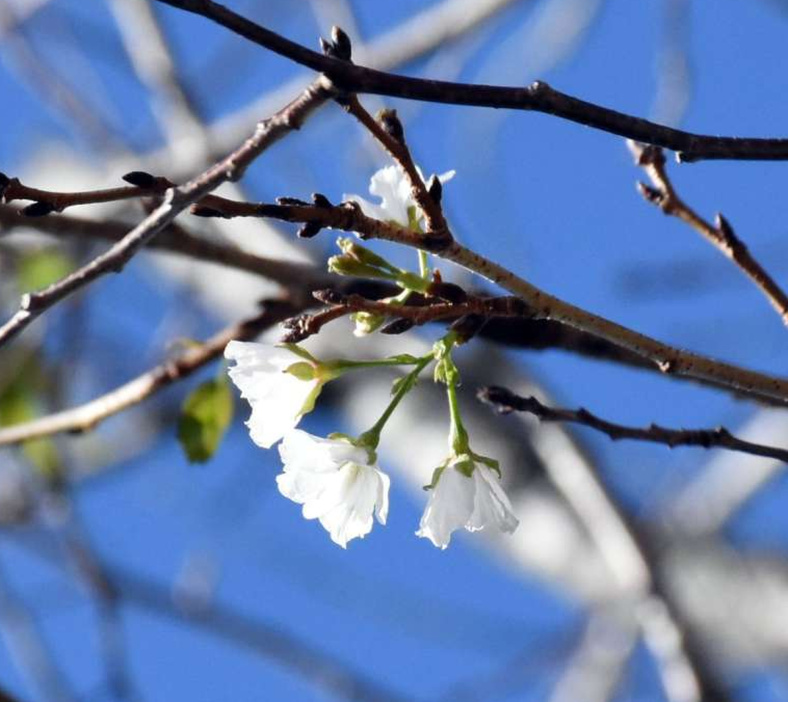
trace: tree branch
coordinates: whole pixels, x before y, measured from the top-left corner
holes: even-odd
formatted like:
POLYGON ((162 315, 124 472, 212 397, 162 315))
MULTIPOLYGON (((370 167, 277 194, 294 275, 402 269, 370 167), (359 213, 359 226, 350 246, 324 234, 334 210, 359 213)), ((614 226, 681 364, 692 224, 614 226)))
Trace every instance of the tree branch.
POLYGON ((182 380, 220 356, 229 340, 250 340, 264 330, 298 312, 298 308, 289 303, 272 301, 266 303, 263 311, 256 316, 225 328, 201 345, 189 348, 174 358, 162 363, 125 384, 85 404, 34 420, 0 429, 0 446, 16 444, 32 439, 65 432, 79 433, 94 429, 103 420, 141 402, 155 393, 177 381, 182 380))
POLYGON ((687 162, 708 159, 767 160, 788 160, 788 139, 724 137, 700 135, 671 128, 584 101, 553 89, 540 80, 525 88, 490 86, 413 78, 370 69, 320 54, 277 34, 210 0, 157 0, 163 3, 204 17, 257 44, 284 57, 328 76, 337 87, 350 93, 370 93, 430 102, 514 109, 541 112, 641 142, 657 145, 677 152, 679 160, 687 162))
POLYGON ((725 218, 718 212, 714 226, 706 221, 684 202, 677 193, 667 174, 665 158, 663 152, 659 148, 630 144, 638 165, 642 167, 651 180, 652 186, 638 182, 639 191, 647 201, 657 206, 667 215, 676 217, 687 224, 698 232, 717 249, 736 264, 740 269, 760 290, 779 314, 784 324, 788 325, 788 296, 752 255, 725 218))
POLYGON ((540 402, 536 397, 522 397, 503 387, 491 386, 482 388, 478 391, 477 396, 482 402, 491 406, 499 413, 506 414, 514 411, 531 413, 542 421, 568 422, 588 427, 605 434, 612 440, 630 439, 661 444, 673 448, 677 446, 688 446, 701 447, 706 449, 717 448, 780 460, 788 463, 788 450, 747 441, 735 437, 726 429, 722 427, 714 429, 670 429, 653 424, 645 428, 627 426, 607 421, 582 408, 576 410, 549 407, 540 402))
MULTIPOLYGON (((333 278, 312 265, 264 257, 243 250, 231 245, 216 242, 201 236, 197 236, 178 224, 172 223, 155 238, 148 243, 147 248, 175 253, 197 260, 229 267, 269 279, 296 293, 328 286, 333 278)), ((59 237, 65 236, 118 242, 128 233, 128 225, 120 221, 87 219, 64 215, 53 217, 30 218, 21 215, 14 207, 0 204, 0 237, 17 228, 32 228, 44 234, 59 237)))
POLYGON ((439 236, 423 235, 393 223, 367 217, 356 203, 346 202, 335 206, 320 206, 304 204, 272 205, 268 204, 238 203, 232 209, 247 216, 270 217, 290 222, 311 223, 318 229, 322 227, 355 232, 363 239, 381 239, 428 251, 483 277, 517 296, 532 309, 534 319, 553 320, 594 336, 645 359, 665 374, 693 380, 771 404, 788 405, 788 380, 750 370, 687 351, 676 348, 559 299, 540 289, 498 264, 452 240, 447 245, 445 232, 439 236))
POLYGON ((252 161, 271 145, 293 130, 299 128, 309 116, 333 95, 333 87, 322 75, 310 85, 302 94, 272 117, 262 120, 253 134, 236 150, 184 185, 168 190, 161 205, 110 249, 68 276, 39 292, 23 295, 18 312, 0 328, 0 346, 12 339, 41 314, 71 294, 109 272, 119 272, 138 250, 169 224, 184 209, 224 182, 238 180, 252 161))

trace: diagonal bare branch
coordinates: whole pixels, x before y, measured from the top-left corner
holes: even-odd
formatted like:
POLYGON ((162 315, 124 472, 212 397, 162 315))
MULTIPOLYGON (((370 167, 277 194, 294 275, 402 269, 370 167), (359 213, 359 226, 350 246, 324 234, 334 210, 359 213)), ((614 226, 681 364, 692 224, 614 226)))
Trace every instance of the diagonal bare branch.
POLYGON ((352 64, 311 50, 247 19, 222 5, 208 0, 156 0, 162 3, 202 16, 267 49, 328 76, 337 87, 348 92, 377 94, 430 102, 502 108, 541 112, 641 142, 657 145, 677 152, 679 159, 686 162, 708 159, 765 160, 788 160, 788 138, 773 138, 718 137, 696 134, 668 127, 582 100, 556 90, 540 80, 524 88, 459 83, 415 78, 392 74, 352 64))
POLYGON ((65 278, 39 292, 24 295, 17 313, 0 328, 0 346, 12 339, 41 314, 68 296, 109 272, 119 272, 130 259, 149 241, 174 220, 179 213, 224 182, 238 180, 252 161, 270 146, 295 129, 299 128, 310 115, 327 101, 333 93, 331 83, 321 76, 298 97, 273 116, 260 122, 254 134, 233 152, 184 185, 168 190, 161 205, 110 249, 65 278))

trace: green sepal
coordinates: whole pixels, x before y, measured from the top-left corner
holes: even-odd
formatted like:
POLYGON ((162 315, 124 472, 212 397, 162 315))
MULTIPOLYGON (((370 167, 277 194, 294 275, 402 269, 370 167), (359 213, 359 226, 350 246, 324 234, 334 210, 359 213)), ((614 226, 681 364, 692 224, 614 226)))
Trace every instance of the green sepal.
POLYGON ((472 452, 471 454, 474 460, 485 465, 497 473, 500 480, 502 477, 502 473, 500 469, 499 461, 482 455, 477 454, 472 452))
POLYGON ((450 465, 468 478, 472 477, 473 472, 475 469, 475 464, 474 457, 468 454, 462 454, 457 456, 451 461, 450 465))
POLYGON ((305 361, 301 361, 293 364, 286 368, 285 372, 290 374, 302 381, 311 381, 315 379, 316 375, 316 370, 313 364, 305 361))
POLYGON ((317 399, 322 391, 323 383, 318 381, 314 386, 305 400, 298 414, 300 418, 313 410, 317 399))
POLYGON ((432 474, 430 483, 422 487, 424 491, 431 490, 435 488, 442 474, 446 468, 448 463, 448 459, 435 468, 432 474))

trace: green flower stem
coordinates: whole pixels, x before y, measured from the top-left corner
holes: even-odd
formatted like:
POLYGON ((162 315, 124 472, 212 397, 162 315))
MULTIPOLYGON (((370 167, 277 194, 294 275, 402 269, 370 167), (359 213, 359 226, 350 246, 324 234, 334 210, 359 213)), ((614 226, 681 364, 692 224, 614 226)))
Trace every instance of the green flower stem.
MULTIPOLYGON (((414 206, 408 207, 408 225, 411 230, 422 235, 424 233, 420 225, 420 217, 418 213, 418 209, 414 206)), ((418 249, 419 270, 421 279, 429 280, 430 272, 427 252, 418 249)))
POLYGON ((430 271, 427 252, 420 249, 418 251, 419 267, 420 275, 423 279, 428 280, 430 276, 430 271))
POLYGON ((400 356, 400 357, 357 361, 341 359, 322 362, 322 366, 328 369, 330 374, 340 375, 346 371, 365 368, 386 367, 408 365, 415 365, 421 362, 421 358, 400 356))
POLYGON ((469 436, 462 422, 459 406, 456 383, 456 377, 451 377, 447 383, 447 394, 450 413, 450 444, 455 455, 460 455, 470 452, 469 441, 469 436))
POLYGON ((358 444, 364 446, 369 450, 374 451, 379 443, 381 431, 403 398, 414 386, 421 372, 434 360, 434 355, 430 353, 418 359, 412 371, 398 382, 396 391, 392 399, 376 423, 359 437, 358 444))

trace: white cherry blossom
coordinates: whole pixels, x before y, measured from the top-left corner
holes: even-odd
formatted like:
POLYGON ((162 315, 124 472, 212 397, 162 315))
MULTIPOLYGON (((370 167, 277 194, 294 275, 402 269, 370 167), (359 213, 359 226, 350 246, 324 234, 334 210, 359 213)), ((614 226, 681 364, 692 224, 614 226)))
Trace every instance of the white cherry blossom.
MULTIPOLYGON (((380 204, 373 203, 358 195, 350 194, 343 195, 343 200, 357 202, 366 216, 385 221, 394 221, 403 226, 409 226, 409 208, 416 206, 408 179, 399 167, 391 165, 380 169, 371 177, 369 189, 370 193, 377 196, 382 200, 380 204)), ((442 184, 447 182, 454 177, 456 171, 452 170, 438 176, 442 184)), ((419 176, 424 180, 421 170, 417 168, 419 176)))
POLYGON ((303 415, 312 410, 323 383, 316 372, 309 373, 310 363, 287 348, 252 342, 230 341, 225 350, 225 357, 236 364, 228 369, 229 376, 251 406, 251 415, 247 422, 252 440, 262 448, 269 448, 297 425, 303 415))
POLYGON ((463 527, 469 531, 476 531, 492 525, 507 533, 513 533, 520 521, 514 516, 511 503, 500 485, 500 481, 495 471, 483 463, 476 463, 468 454, 451 459, 441 473, 431 492, 427 506, 420 522, 420 529, 415 533, 419 536, 430 539, 435 546, 444 549, 450 544, 452 532, 463 527))
POLYGON ((345 438, 321 438, 296 429, 286 435, 279 449, 284 466, 283 473, 276 478, 280 492, 286 497, 303 506, 303 516, 307 519, 317 519, 329 533, 332 540, 344 549, 352 538, 363 537, 372 530, 373 514, 382 525, 386 523, 388 508, 389 477, 381 471, 367 449, 355 445, 345 438))

